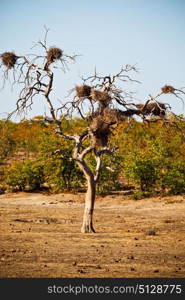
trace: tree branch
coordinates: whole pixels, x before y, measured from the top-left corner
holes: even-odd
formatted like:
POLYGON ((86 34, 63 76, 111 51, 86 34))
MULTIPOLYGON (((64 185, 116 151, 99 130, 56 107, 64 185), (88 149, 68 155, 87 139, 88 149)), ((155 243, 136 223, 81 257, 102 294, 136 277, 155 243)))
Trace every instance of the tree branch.
POLYGON ((97 152, 95 151, 94 150, 96 162, 96 168, 94 177, 94 181, 97 183, 99 179, 101 169, 102 165, 102 158, 101 160, 102 155, 107 154, 111 155, 113 154, 113 150, 110 150, 110 149, 106 147, 107 148, 102 149, 102 150, 97 152))

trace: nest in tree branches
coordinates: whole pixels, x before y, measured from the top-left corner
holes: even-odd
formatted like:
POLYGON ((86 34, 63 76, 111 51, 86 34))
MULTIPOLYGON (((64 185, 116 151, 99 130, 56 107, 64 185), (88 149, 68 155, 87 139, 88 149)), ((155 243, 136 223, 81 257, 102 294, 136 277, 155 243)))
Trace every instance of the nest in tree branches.
POLYGON ((118 123, 126 119, 125 118, 125 117, 121 111, 117 109, 105 108, 103 111, 103 120, 107 123, 118 123))
POLYGON ((105 121, 101 118, 103 117, 99 115, 99 116, 94 117, 89 127, 92 133, 92 140, 93 146, 101 146, 105 147, 106 146, 108 142, 108 138, 111 133, 110 128, 110 124, 103 122, 105 121))
POLYGON ((100 114, 99 110, 96 111, 87 118, 87 121, 90 122, 90 128, 93 131, 99 130, 99 128, 109 127, 112 125, 117 124, 120 122, 125 121, 127 117, 132 116, 133 116, 134 112, 135 114, 139 114, 138 110, 132 110, 122 111, 118 109, 114 109, 107 107, 105 107, 100 114))
POLYGON ((110 104, 111 98, 108 93, 109 92, 104 91, 92 90, 91 94, 91 98, 95 101, 99 101, 101 103, 105 106, 108 106, 109 102, 110 104))
POLYGON ((62 55, 63 55, 63 51, 59 48, 52 47, 48 50, 46 60, 47 58, 47 63, 50 64, 57 60, 61 59, 62 55))
POLYGON ((79 98, 85 98, 83 97, 89 98, 91 93, 91 87, 87 85, 83 85, 81 86, 77 86, 75 87, 76 93, 79 98))
POLYGON ((9 69, 13 68, 16 62, 18 57, 12 52, 3 52, 5 53, 1 54, 2 64, 8 68, 9 69))
POLYGON ((152 103, 144 104, 137 104, 136 106, 141 112, 142 113, 145 115, 147 115, 151 114, 155 116, 164 116, 166 112, 166 108, 165 104, 157 102, 150 102, 152 103))
MULTIPOLYGON (((95 132, 102 129, 104 126, 105 122, 103 120, 101 115, 98 115, 93 118, 91 123, 90 126, 89 126, 92 132, 95 132)), ((107 123, 106 126, 107 128, 107 123)))
POLYGON ((170 93, 174 93, 175 89, 175 88, 169 85, 165 85, 165 86, 161 88, 161 91, 165 94, 170 93))

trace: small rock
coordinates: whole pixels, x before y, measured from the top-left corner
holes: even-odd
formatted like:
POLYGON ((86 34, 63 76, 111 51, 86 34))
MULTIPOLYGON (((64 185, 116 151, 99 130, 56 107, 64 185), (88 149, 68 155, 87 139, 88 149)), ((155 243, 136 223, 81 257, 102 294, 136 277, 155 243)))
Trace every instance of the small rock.
POLYGON ((135 268, 131 267, 130 269, 131 271, 135 271, 135 268))
POLYGON ((153 236, 157 235, 156 234, 156 231, 154 230, 150 230, 146 232, 146 235, 153 236))
POLYGON ((86 272, 85 271, 81 269, 78 269, 78 272, 82 274, 86 272))
POLYGON ((158 273, 160 271, 157 269, 153 271, 155 272, 153 273, 158 273))
POLYGON ((101 269, 101 267, 102 266, 98 265, 97 264, 96 269, 101 269))
POLYGON ((72 263, 73 266, 76 266, 77 264, 76 260, 75 262, 72 263))
POLYGON ((115 259, 114 262, 118 263, 118 261, 119 263, 121 259, 115 259))
POLYGON ((135 256, 131 255, 126 258, 130 259, 134 259, 134 257, 135 256))
POLYGON ((1 261, 4 261, 5 259, 5 257, 1 257, 1 261))

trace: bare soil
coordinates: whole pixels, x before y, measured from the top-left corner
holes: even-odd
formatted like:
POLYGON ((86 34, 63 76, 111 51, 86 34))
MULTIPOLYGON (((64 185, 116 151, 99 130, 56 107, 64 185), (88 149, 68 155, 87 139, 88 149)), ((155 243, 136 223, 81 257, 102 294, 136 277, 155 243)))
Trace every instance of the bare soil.
POLYGON ((103 277, 120 278, 135 277, 185 277, 185 196, 177 196, 150 198, 139 200, 130 200, 125 194, 117 193, 104 197, 98 196, 96 201, 94 219, 96 234, 81 234, 80 230, 83 213, 84 202, 84 194, 65 194, 49 195, 33 193, 17 193, 0 195, 0 277, 103 277))

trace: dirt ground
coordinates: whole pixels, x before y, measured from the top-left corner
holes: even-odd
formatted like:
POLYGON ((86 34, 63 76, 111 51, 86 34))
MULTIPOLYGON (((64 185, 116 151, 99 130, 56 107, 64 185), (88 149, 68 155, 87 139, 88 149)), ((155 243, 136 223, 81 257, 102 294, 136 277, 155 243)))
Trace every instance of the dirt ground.
POLYGON ((83 194, 65 194, 49 195, 32 193, 1 194, 0 199, 0 277, 109 277, 114 278, 119 277, 123 278, 132 277, 185 277, 185 196, 176 196, 151 198, 140 200, 131 200, 122 193, 117 193, 104 197, 97 197, 95 208, 94 219, 96 234, 81 234, 80 230, 83 213, 83 194))

